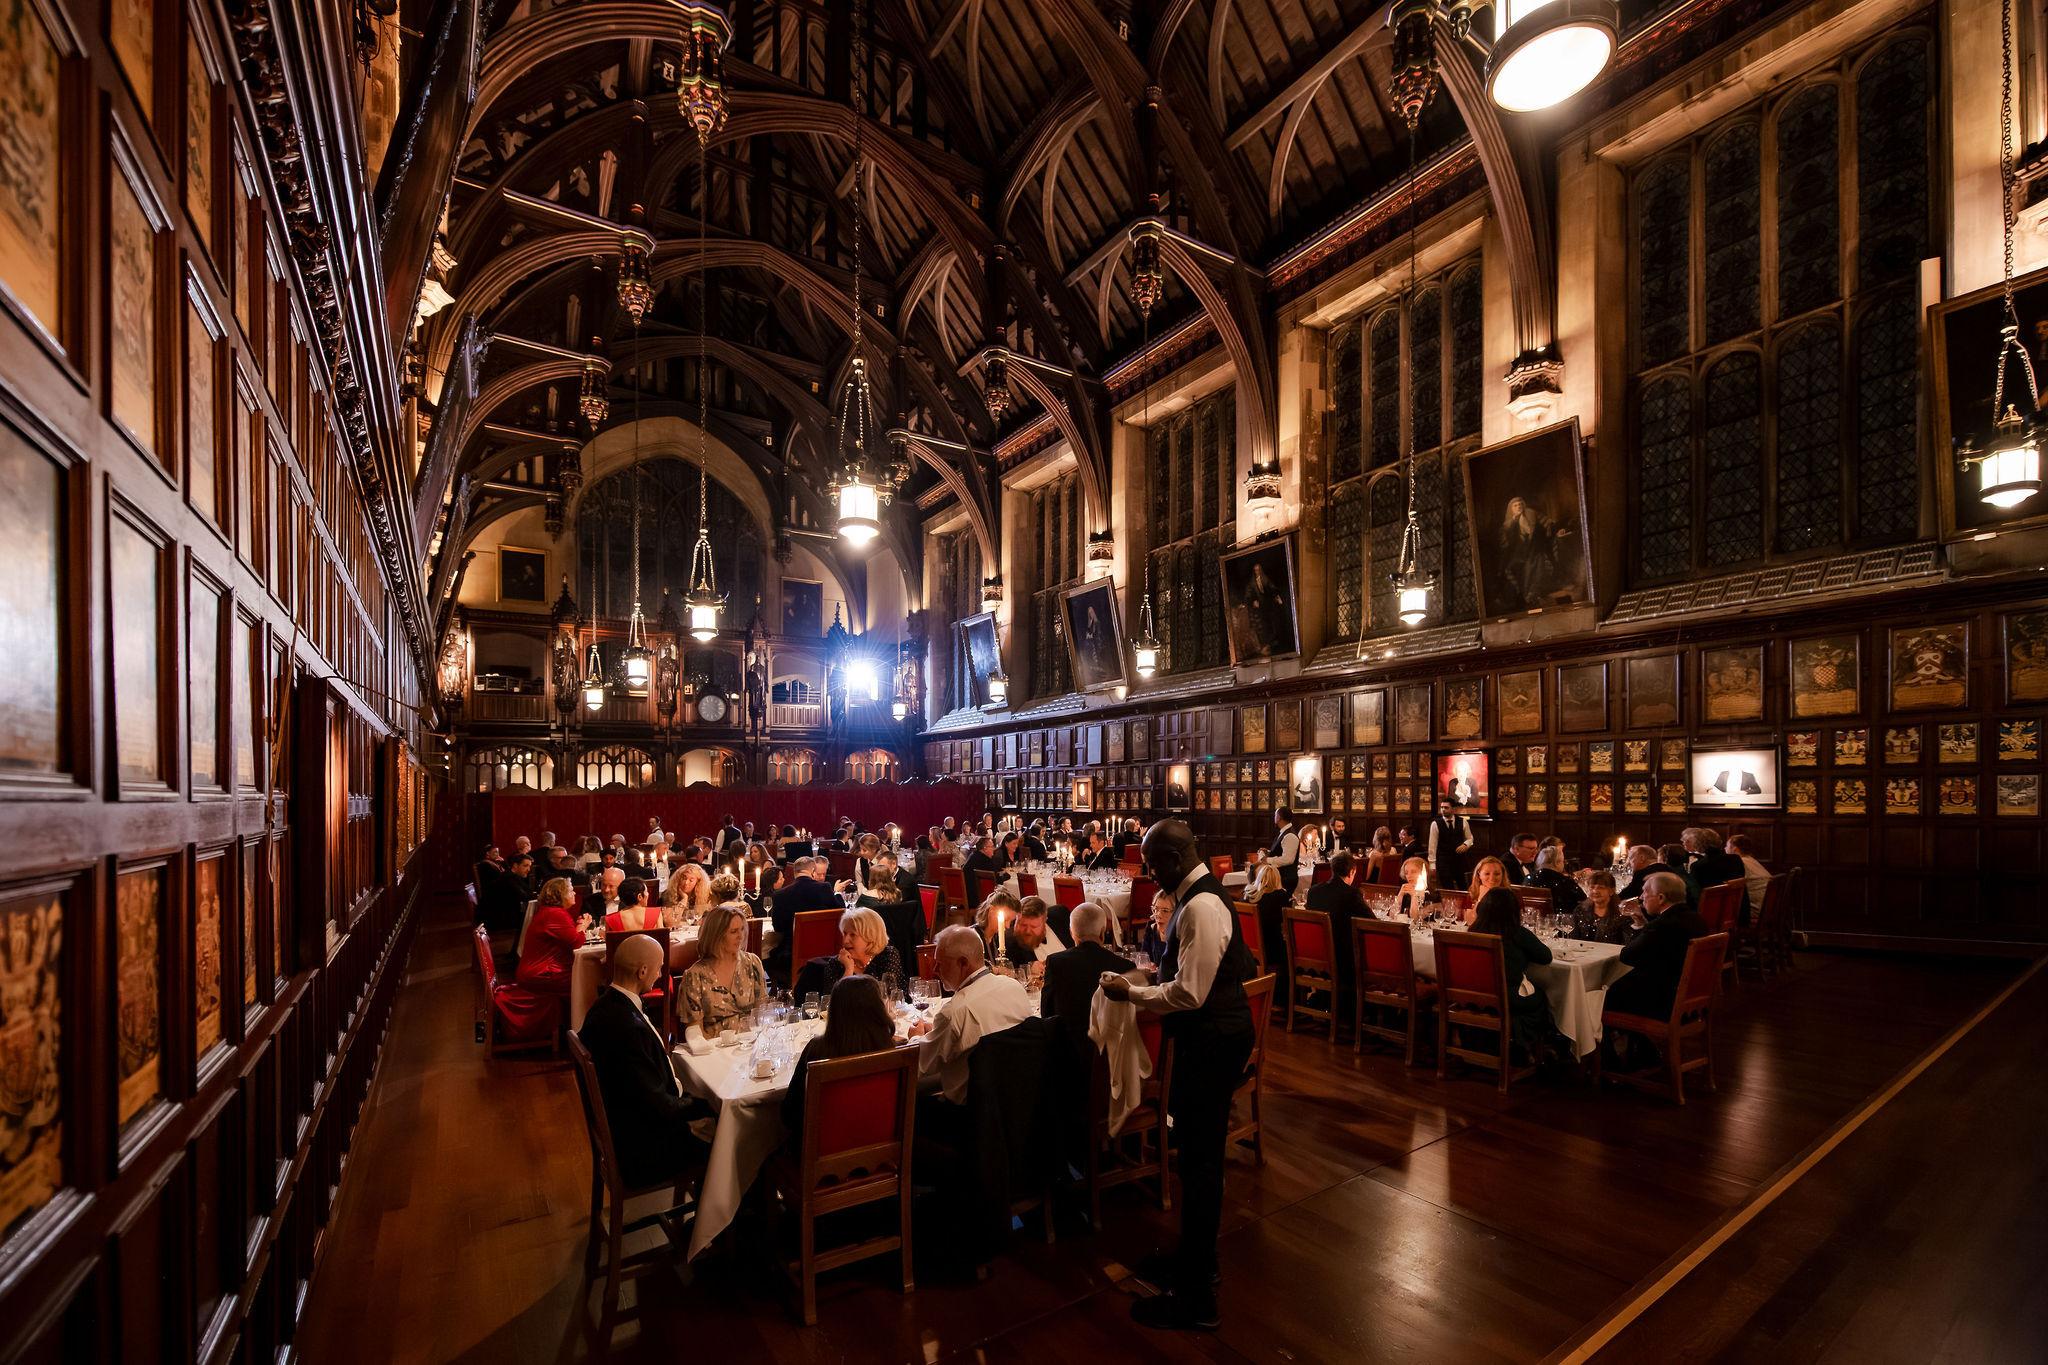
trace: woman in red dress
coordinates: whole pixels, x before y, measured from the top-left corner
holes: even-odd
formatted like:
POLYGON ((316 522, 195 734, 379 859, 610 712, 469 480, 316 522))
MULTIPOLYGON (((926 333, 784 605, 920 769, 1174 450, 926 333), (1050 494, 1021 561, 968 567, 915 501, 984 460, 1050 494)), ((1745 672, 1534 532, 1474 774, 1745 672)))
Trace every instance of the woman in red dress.
POLYGON ((569 995, 573 953, 585 943, 585 932, 591 924, 590 915, 573 916, 569 907, 574 893, 569 879, 556 877, 543 884, 522 945, 515 981, 538 994, 569 995))

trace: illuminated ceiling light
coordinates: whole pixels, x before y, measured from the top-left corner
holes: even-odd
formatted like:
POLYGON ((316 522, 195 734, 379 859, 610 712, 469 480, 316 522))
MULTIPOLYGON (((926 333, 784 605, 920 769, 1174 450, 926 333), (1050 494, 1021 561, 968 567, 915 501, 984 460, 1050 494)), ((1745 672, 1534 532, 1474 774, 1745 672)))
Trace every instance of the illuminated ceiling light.
POLYGON ((999 610, 1003 601, 1003 582, 1000 576, 993 576, 984 580, 982 587, 980 605, 982 613, 993 614, 999 610))
POLYGON ((2012 112, 2014 56, 2010 0, 2000 0, 2002 33, 2001 182, 2003 244, 2002 302, 2004 317, 1993 386, 1993 429, 1987 440, 1967 439, 1960 444, 1958 460, 1965 469, 1975 469, 1979 499, 1996 509, 2007 510, 2036 497, 2042 490, 2038 383, 2030 355, 2019 340, 2020 326, 2014 299, 2014 125, 2012 112), (2016 359, 2027 390, 2024 409, 2007 399, 2008 365, 2016 359))
POLYGON ((879 701, 879 673, 874 661, 865 658, 852 660, 847 669, 849 701, 879 701))
POLYGON ((891 713, 894 720, 899 722, 904 721, 907 717, 909 709, 908 703, 904 697, 898 695, 892 700, 891 713))
POLYGON ((851 545, 862 548, 868 545, 880 534, 880 489, 870 479, 864 468, 850 467, 837 483, 838 534, 851 545))
POLYGON ((678 105, 684 120, 694 128, 702 145, 726 125, 730 102, 723 79, 722 52, 731 40, 731 28, 722 7, 696 0, 678 4, 689 24, 683 41, 678 86, 678 105))
POLYGON ((646 238, 636 234, 622 236, 617 288, 618 302, 628 313, 636 327, 653 307, 654 292, 649 261, 650 245, 646 238))
POLYGON ((866 99, 864 79, 867 59, 863 5, 857 0, 853 8, 850 101, 856 111, 851 186, 853 276, 849 380, 842 390, 837 425, 841 468, 829 486, 837 504, 837 532, 851 547, 864 548, 880 534, 880 512, 892 494, 894 487, 876 475, 869 462, 868 433, 873 401, 863 351, 864 319, 862 267, 865 209, 864 203, 866 99))
POLYGON ((1488 93, 1496 105, 1509 112, 1526 113, 1551 108, 1583 91, 1607 68, 1617 45, 1620 23, 1619 5, 1612 0, 1497 0, 1495 7, 1496 40, 1487 67, 1488 93))
POLYGON ((1279 510, 1282 500, 1282 484, 1280 468, 1276 461, 1252 464, 1249 468, 1244 483, 1248 510, 1254 513, 1279 510))
POLYGON ((692 552, 690 587, 684 598, 689 634, 701 643, 714 639, 719 631, 719 618, 728 598, 718 590, 713 552, 708 535, 708 478, 700 464, 700 520, 697 537, 692 552))
POLYGON ((601 426, 609 414, 609 402, 606 390, 610 368, 608 363, 594 355, 587 355, 584 361, 581 377, 578 410, 588 425, 594 430, 601 426))
MULTIPOLYGON (((699 525, 692 552, 689 586, 684 598, 689 634, 702 644, 715 638, 719 629, 719 616, 728 599, 718 591, 715 562, 708 534, 708 397, 711 384, 708 355, 708 279, 700 279, 698 358, 696 378, 699 401, 696 439, 699 471, 699 525)), ((700 126, 700 184, 704 187, 705 205, 700 217, 699 254, 700 269, 705 259, 705 221, 709 214, 708 154, 704 131, 700 126)))
POLYGON ((1156 634, 1151 594, 1151 566, 1148 558, 1146 569, 1146 586, 1141 606, 1139 634, 1133 642, 1133 652, 1136 671, 1141 679, 1148 679, 1155 675, 1160 666, 1163 647, 1156 634))
POLYGON ((583 702, 587 710, 594 713, 603 709, 606 695, 606 687, 598 648, 593 641, 589 649, 588 670, 580 689, 583 702))

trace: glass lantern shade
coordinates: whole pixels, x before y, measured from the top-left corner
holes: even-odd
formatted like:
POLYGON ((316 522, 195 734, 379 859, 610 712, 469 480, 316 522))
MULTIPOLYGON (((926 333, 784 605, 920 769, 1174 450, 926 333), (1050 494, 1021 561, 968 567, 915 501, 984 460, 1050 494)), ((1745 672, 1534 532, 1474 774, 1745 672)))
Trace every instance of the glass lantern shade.
POLYGON ((1495 104, 1508 112, 1526 113, 1550 108, 1581 92, 1607 68, 1615 50, 1619 26, 1619 7, 1611 0, 1499 0, 1495 7, 1496 40, 1488 66, 1488 91, 1495 104))
POLYGON ((838 492, 839 534, 851 544, 858 547, 867 545, 880 534, 878 489, 862 474, 854 474, 840 484, 838 492))

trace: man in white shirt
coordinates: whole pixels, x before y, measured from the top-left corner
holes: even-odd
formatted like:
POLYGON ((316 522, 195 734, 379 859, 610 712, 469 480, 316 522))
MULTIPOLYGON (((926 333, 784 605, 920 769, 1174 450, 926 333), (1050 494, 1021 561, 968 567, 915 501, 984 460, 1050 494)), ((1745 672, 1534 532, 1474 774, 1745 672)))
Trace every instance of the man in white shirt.
POLYGON ((1274 822, 1278 832, 1266 855, 1277 865, 1283 888, 1291 895, 1298 883, 1300 847, 1299 836, 1294 826, 1292 811, 1285 806, 1275 809, 1274 822))
POLYGON ((1141 1276, 1168 1288, 1162 1295, 1133 1301, 1132 1320, 1147 1327, 1211 1330, 1219 1323, 1216 1245, 1222 1211, 1225 1155, 1232 1100, 1248 1066, 1254 1041, 1253 1019, 1243 986, 1256 972, 1256 962, 1240 935, 1228 894, 1208 870, 1185 823, 1170 819, 1154 824, 1142 843, 1144 862, 1160 886, 1174 888, 1175 911, 1167 929, 1157 986, 1134 986, 1120 974, 1104 973, 1098 983, 1104 995, 1163 1015, 1162 1031, 1176 1046, 1170 1109, 1183 1190, 1179 1247, 1170 1265, 1138 1268, 1141 1276))
POLYGON ((967 1102, 970 1053, 984 1036, 1008 1029, 1033 1015, 1028 991, 1017 980, 992 973, 986 964, 982 942, 974 930, 965 926, 949 926, 936 935, 937 971, 952 995, 936 1016, 922 1019, 910 1030, 913 1036, 924 1036, 919 1064, 922 1086, 937 1089, 944 1099, 958 1106, 967 1102))

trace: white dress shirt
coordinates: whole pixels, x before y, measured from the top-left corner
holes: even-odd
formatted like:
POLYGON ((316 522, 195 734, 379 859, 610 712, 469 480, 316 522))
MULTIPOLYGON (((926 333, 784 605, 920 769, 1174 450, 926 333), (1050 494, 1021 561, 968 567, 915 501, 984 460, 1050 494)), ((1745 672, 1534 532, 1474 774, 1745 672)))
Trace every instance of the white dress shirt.
POLYGON ((1771 874, 1759 861, 1750 855, 1740 855, 1744 870, 1745 889, 1750 909, 1753 915, 1761 908, 1771 874))
POLYGON ((969 1082, 969 1054, 983 1037, 1012 1027, 1033 1014, 1029 996, 1023 985, 1013 978, 998 976, 985 967, 964 982, 935 1017, 929 1034, 923 1042, 919 1061, 921 1078, 928 1082, 935 1080, 945 1098, 955 1103, 965 1103, 969 1082))
POLYGON ((1169 930, 1177 940, 1177 968, 1174 980, 1158 985, 1134 986, 1129 993, 1131 1001, 1153 1012, 1172 1012, 1199 1009, 1205 1002, 1235 928, 1232 908, 1221 898, 1210 892, 1190 896, 1192 885, 1208 873, 1206 867, 1197 867, 1185 877, 1174 893, 1177 908, 1169 930))

